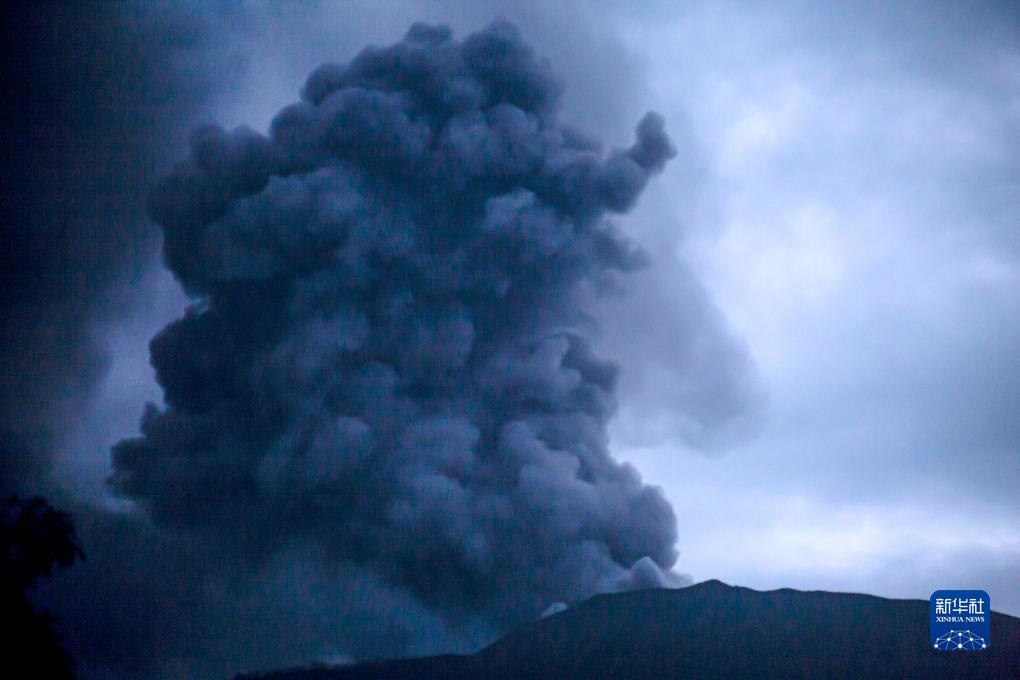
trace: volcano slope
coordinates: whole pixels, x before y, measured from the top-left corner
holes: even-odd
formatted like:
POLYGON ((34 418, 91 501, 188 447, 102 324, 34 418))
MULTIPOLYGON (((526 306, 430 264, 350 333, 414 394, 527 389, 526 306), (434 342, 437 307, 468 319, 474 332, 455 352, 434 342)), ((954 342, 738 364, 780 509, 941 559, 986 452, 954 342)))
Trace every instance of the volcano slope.
POLYGON ((966 678, 1020 679, 1020 618, 992 613, 990 648, 977 652, 948 652, 933 650, 928 643, 928 601, 895 600, 870 595, 784 589, 761 592, 712 580, 681 589, 652 589, 596 596, 565 611, 526 625, 473 655, 452 655, 370 662, 340 667, 312 667, 237 677, 264 680, 322 680, 512 678, 662 680, 688 678, 966 678))

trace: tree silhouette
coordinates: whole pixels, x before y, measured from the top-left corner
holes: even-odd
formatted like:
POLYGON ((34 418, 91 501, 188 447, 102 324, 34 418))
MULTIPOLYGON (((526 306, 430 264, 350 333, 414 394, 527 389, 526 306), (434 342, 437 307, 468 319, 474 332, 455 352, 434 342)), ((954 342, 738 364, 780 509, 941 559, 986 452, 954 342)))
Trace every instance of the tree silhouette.
POLYGON ((21 499, 13 494, 0 504, 0 619, 5 632, 2 637, 4 662, 40 678, 74 678, 73 661, 62 645, 60 637, 53 629, 54 617, 44 612, 35 612, 28 598, 28 589, 42 576, 50 576, 55 568, 68 566, 84 555, 77 539, 72 519, 67 513, 57 510, 42 498, 21 499))

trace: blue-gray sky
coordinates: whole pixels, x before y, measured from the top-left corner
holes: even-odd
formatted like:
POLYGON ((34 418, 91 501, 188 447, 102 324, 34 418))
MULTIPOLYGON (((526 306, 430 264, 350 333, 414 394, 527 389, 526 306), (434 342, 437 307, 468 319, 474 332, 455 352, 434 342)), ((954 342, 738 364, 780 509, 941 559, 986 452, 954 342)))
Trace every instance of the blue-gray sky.
MULTIPOLYGON (((677 514, 679 570, 697 581, 712 578, 757 588, 794 587, 925 598, 936 588, 987 589, 997 610, 1020 615, 1020 171, 1020 13, 1008 3, 754 3, 605 2, 585 3, 368 2, 226 4, 172 14, 175 30, 194 33, 194 40, 176 42, 169 74, 187 84, 155 165, 165 168, 185 151, 185 130, 201 120, 265 130, 273 114, 294 100, 307 73, 323 61, 346 61, 367 43, 392 43, 415 21, 446 22, 461 36, 501 16, 514 21, 538 53, 548 57, 566 84, 563 116, 620 148, 631 144, 632 124, 649 108, 662 114, 679 153, 631 213, 615 220, 651 253, 654 265, 599 305, 600 350, 622 365, 618 413, 610 426, 612 452, 662 489, 677 514)), ((105 367, 80 411, 60 433, 55 477, 81 499, 121 507, 105 488, 110 445, 135 432, 144 403, 163 399, 148 363, 148 340, 189 304, 149 241, 142 240, 122 278, 111 277, 107 309, 89 309, 91 349, 105 367)), ((148 165, 134 186, 142 199, 154 172, 148 165)), ((162 26, 167 15, 143 11, 141 25, 162 26)))
POLYGON ((720 456, 678 455, 671 441, 632 450, 648 476, 664 484, 681 520, 681 562, 693 573, 751 585, 856 590, 894 596, 924 597, 944 582, 986 586, 998 608, 1015 613, 1020 609, 1020 506, 1020 349, 1018 144, 1020 140, 1020 46, 1017 14, 1003 7, 873 3, 839 11, 795 4, 780 6, 705 5, 653 23, 627 22, 623 41, 645 57, 647 82, 665 111, 688 114, 706 170, 702 209, 689 219, 676 253, 691 265, 738 336, 749 346, 768 395, 767 423, 758 436, 720 456))

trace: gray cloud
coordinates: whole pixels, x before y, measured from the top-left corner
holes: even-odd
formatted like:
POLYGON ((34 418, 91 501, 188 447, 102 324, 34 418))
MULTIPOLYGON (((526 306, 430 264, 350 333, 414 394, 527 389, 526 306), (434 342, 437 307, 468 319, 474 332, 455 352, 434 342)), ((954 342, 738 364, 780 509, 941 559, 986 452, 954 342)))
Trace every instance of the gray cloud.
POLYGON ((691 270, 664 245, 657 260, 622 284, 624 295, 613 295, 603 302, 600 315, 605 329, 600 341, 608 354, 622 362, 620 412, 613 425, 614 443, 625 448, 669 445, 716 456, 757 436, 766 421, 767 398, 747 346, 732 334, 727 323, 691 270))
POLYGON ((192 139, 192 156, 157 189, 151 210, 164 229, 166 260, 185 286, 205 301, 153 339, 153 361, 168 407, 146 413, 142 436, 115 447, 113 487, 149 508, 158 522, 195 527, 213 524, 259 552, 293 536, 315 535, 345 559, 368 564, 426 598, 507 597, 514 612, 517 588, 531 607, 554 594, 575 598, 607 586, 645 555, 666 569, 673 564, 673 517, 659 495, 609 458, 602 429, 612 411, 615 368, 591 354, 579 326, 574 290, 581 282, 636 266, 636 254, 601 216, 629 208, 646 181, 675 152, 652 113, 639 123, 635 145, 603 159, 555 118, 560 84, 509 24, 497 24, 458 43, 446 29, 415 25, 401 44, 367 49, 346 66, 322 66, 306 82, 303 101, 280 112, 267 139, 249 131, 200 130, 192 139))
MULTIPOLYGON (((221 531, 226 519, 164 511, 158 525, 116 503, 66 502, 78 522, 89 559, 42 588, 37 596, 61 616, 67 637, 86 677, 212 676, 321 659, 471 649, 494 636, 522 610, 536 614, 550 602, 545 593, 496 622, 490 603, 477 610, 424 603, 428 589, 448 593, 451 584, 430 584, 424 567, 380 574, 377 561, 340 560, 325 518, 337 507, 320 507, 318 514, 279 504, 289 484, 301 484, 311 505, 322 502, 314 483, 339 472, 307 432, 299 433, 256 473, 276 503, 239 522, 231 535, 221 531), (305 452, 301 474, 278 464, 299 449, 305 452), (300 536, 283 535, 294 517, 302 518, 300 536)), ((483 3, 376 5, 293 5, 284 13, 269 5, 131 6, 85 21, 77 54, 101 61, 109 92, 75 76, 69 90, 86 102, 111 102, 93 120, 112 129, 83 127, 97 143, 68 151, 83 172, 117 178, 129 219, 109 221, 119 230, 99 257, 68 268, 104 278, 102 286, 79 288, 83 304, 63 327, 73 338, 38 345, 53 356, 80 354, 97 366, 92 373, 60 369, 65 381, 51 383, 80 396, 63 414, 51 409, 40 423, 78 438, 57 459, 59 480, 48 479, 47 463, 31 473, 42 486, 64 484, 69 497, 98 494, 73 466, 81 462, 93 477, 106 467, 111 423, 122 423, 151 390, 132 374, 148 339, 137 330, 165 324, 180 301, 150 269, 155 245, 140 209, 145 187, 178 155, 185 128, 210 117, 261 126, 293 96, 296 79, 326 58, 348 61, 363 43, 388 43, 419 16, 439 17, 464 33, 490 21, 495 11, 483 3), (108 342, 114 369, 103 377, 107 362, 97 337, 108 342), (107 160, 104 150, 123 148, 127 155, 107 160), (91 387, 99 384, 99 400, 89 403, 91 387), (121 236, 136 244, 120 250, 121 236)), ((671 205, 652 184, 643 203, 622 223, 653 256, 650 265, 621 277, 598 275, 591 288, 616 289, 609 301, 580 296, 577 309, 596 315, 608 330, 600 339, 587 318, 573 318, 566 361, 605 370, 605 380, 613 371, 596 356, 604 351, 621 365, 622 423, 647 388, 659 390, 664 432, 700 446, 731 442, 752 404, 746 386, 749 361, 689 272, 661 253, 681 234, 671 205), (635 317, 624 301, 641 299, 650 294, 668 332, 627 344, 616 331, 635 317), (697 346, 711 360, 691 362, 684 352, 697 346), (579 337, 596 343, 589 354, 579 337)), ((599 136, 623 144, 650 99, 639 54, 626 50, 614 24, 586 7, 522 2, 501 7, 555 64, 566 87, 558 96, 559 117, 598 134, 576 133, 576 146, 599 136)), ((596 565, 590 572, 541 575, 536 582, 570 581, 579 593, 594 586, 614 588, 643 540, 659 548, 658 562, 671 565, 673 542, 668 531, 616 546, 608 559, 581 551, 580 564, 596 565)), ((207 265, 236 277, 296 265, 292 253, 232 252, 231 234, 221 233, 207 265)), ((308 325, 275 359, 282 380, 298 388, 305 351, 321 352, 335 327, 308 325)), ((537 353, 504 357, 506 365, 519 366, 519 386, 556 367, 556 342, 537 353)), ((450 418, 416 430, 417 441, 470 441, 471 431, 450 418)), ((415 352, 393 345, 403 371, 426 372, 450 360, 447 352, 415 352)), ((683 199, 697 197, 697 169, 691 169, 689 134, 679 127, 682 156, 669 167, 683 178, 683 199)), ((595 507, 593 526, 622 534, 636 517, 618 517, 574 494, 573 509, 595 507)), ((457 313, 438 315, 432 332, 412 336, 421 346, 457 336, 457 313)), ((354 420, 338 421, 328 435, 356 453, 363 428, 354 420)), ((657 582, 661 569, 652 559, 640 559, 621 578, 637 585, 657 582)), ((602 472, 617 476, 619 488, 655 499, 630 470, 610 461, 602 472)), ((595 417, 593 451, 605 450, 598 433, 614 400, 599 405, 598 384, 585 408, 608 409, 595 417)), ((221 159, 223 137, 207 130, 196 137, 196 148, 221 159)), ((234 492, 238 469, 226 471, 227 508, 240 513, 246 501, 234 492)), ((196 480, 181 479, 181 491, 193 491, 196 511, 214 504, 196 480)), ((85 189, 75 201, 105 215, 119 214, 85 189)), ((172 391, 179 397, 207 389, 186 379, 172 391)), ((442 487, 422 485, 400 493, 442 494, 442 487)), ((182 271, 190 269, 188 246, 177 245, 182 271)), ((408 516, 407 532, 419 530, 429 518, 408 516)), ((154 505, 162 492, 136 492, 136 498, 154 505)), ((441 533, 430 549, 446 549, 451 537, 441 533)), ((105 235, 106 223, 73 233, 105 235)), ((48 458, 20 455, 7 461, 32 463, 48 458)), ((626 192, 604 198, 622 209, 626 192)), ((8 479, 26 482, 29 472, 18 469, 8 479)), ((71 57, 52 49, 54 67, 71 57)), ((651 512, 666 520, 669 509, 653 505, 651 512)), ((511 201, 502 207, 509 216, 522 209, 511 201)), ((554 531, 572 530, 567 522, 551 525, 554 531)), ((682 116, 668 119, 673 136, 682 116)), ((638 427, 623 427, 636 438, 644 436, 638 427)), ((544 475, 534 475, 536 498, 544 475)), ((207 294, 196 278, 191 291, 207 294)), ((542 389, 566 389, 554 381, 542 389)), ((521 559, 504 570, 523 569, 521 559)))
MULTIPOLYGON (((149 511, 161 530, 127 517, 94 520, 122 524, 138 554, 174 553, 172 565, 201 547, 204 565, 229 563, 236 577, 301 571, 353 613, 363 609, 357 635, 323 625, 313 606, 300 616, 313 624, 266 660, 290 660, 303 643, 321 649, 330 630, 341 655, 455 646, 540 612, 552 600, 573 600, 601 590, 669 582, 675 555, 675 521, 661 494, 607 454, 605 424, 614 409, 615 367, 591 353, 578 287, 597 280, 601 286, 642 263, 637 251, 603 216, 630 208, 645 183, 674 153, 657 115, 642 118, 632 147, 604 154, 556 118, 560 82, 505 23, 457 42, 443 29, 417 25, 401 44, 367 50, 343 67, 323 66, 308 79, 303 100, 278 114, 267 138, 249 130, 200 129, 192 138, 192 155, 154 193, 151 210, 164 229, 166 262, 201 303, 152 340, 153 361, 167 404, 146 413, 142 436, 115 447, 113 486, 149 511), (396 606, 436 610, 406 620, 434 620, 400 635, 371 632, 396 606)), ((191 568, 174 569, 190 620, 216 640, 215 621, 244 609, 246 597, 271 620, 291 609, 264 589, 211 601, 191 568)), ((125 556, 128 575, 111 579, 114 591, 141 578, 148 560, 125 556)), ((78 642, 98 668, 116 662, 87 636, 78 642)), ((116 543, 103 547, 108 528, 92 529, 102 564, 117 560, 116 543)), ((222 648, 211 663, 220 663, 242 657, 222 648)), ((155 645, 140 638, 136 661, 155 645)), ((143 587, 140 608, 155 606, 143 587)), ((156 632, 165 614, 150 612, 156 632)))
POLYGON ((5 322, 0 337, 0 465, 4 487, 31 492, 51 489, 52 450, 64 444, 83 413, 91 391, 110 363, 96 339, 96 322, 119 317, 128 299, 123 289, 146 268, 158 237, 144 215, 144 193, 178 143, 174 142, 206 99, 213 73, 199 67, 198 58, 207 48, 202 20, 186 11, 157 6, 7 3, 3 10, 2 142, 0 146, 0 268, 3 272, 0 305, 5 322))

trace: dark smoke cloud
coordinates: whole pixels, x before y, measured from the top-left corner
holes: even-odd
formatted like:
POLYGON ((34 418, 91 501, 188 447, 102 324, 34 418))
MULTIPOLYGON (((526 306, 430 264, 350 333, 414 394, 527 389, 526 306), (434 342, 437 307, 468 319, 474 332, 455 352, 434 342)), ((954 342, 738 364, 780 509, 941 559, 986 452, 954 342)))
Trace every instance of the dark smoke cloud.
POLYGON ((158 525, 207 538, 207 549, 238 557, 257 570, 297 544, 317 545, 340 570, 358 569, 450 614, 479 610, 504 623, 539 614, 552 600, 573 600, 601 590, 665 583, 676 558, 674 516, 663 496, 607 453, 605 426, 614 409, 615 367, 591 353, 578 288, 612 283, 613 276, 640 266, 644 257, 605 217, 629 209, 650 177, 675 153, 657 114, 642 118, 632 147, 608 153, 556 119, 561 84, 508 23, 497 23, 458 42, 446 28, 417 24, 395 46, 366 48, 347 65, 323 65, 308 78, 301 101, 280 111, 266 137, 247 129, 202 128, 192 137, 192 153, 153 194, 150 212, 164 230, 166 263, 199 303, 151 341, 152 360, 167 403, 147 408, 140 436, 115 446, 112 488, 146 508, 158 525))
POLYGON ((52 453, 81 415, 90 390, 108 367, 105 352, 95 341, 95 326, 126 308, 124 288, 139 277, 156 250, 158 234, 146 220, 143 196, 177 146, 178 132, 205 98, 212 78, 193 57, 203 50, 203 24, 191 13, 161 5, 126 3, 3 3, 0 16, 0 317, 0 491, 51 492, 52 453))

